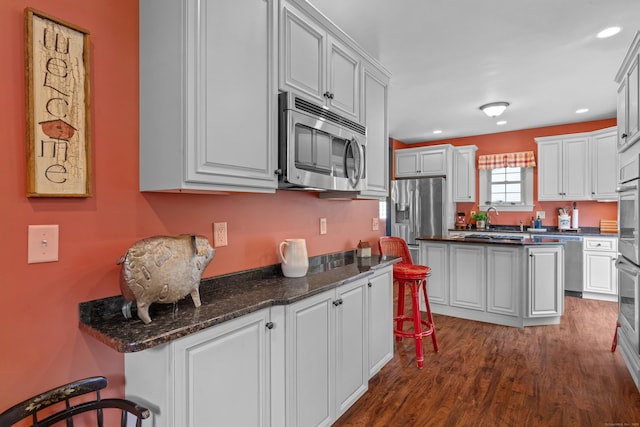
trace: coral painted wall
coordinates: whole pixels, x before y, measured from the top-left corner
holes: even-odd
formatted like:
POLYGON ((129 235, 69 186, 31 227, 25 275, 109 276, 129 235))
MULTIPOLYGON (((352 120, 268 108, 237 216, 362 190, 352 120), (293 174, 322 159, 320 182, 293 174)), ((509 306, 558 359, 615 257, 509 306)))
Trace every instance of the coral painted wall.
POLYGON ((78 330, 78 303, 118 294, 118 266, 114 263, 134 241, 157 234, 199 233, 212 238, 212 222, 228 222, 228 246, 219 249, 205 273, 206 277, 277 263, 276 246, 285 238, 306 238, 309 256, 355 248, 360 239, 369 241, 373 247, 386 226, 380 223, 380 231, 371 231, 371 218, 378 216, 378 201, 324 201, 314 193, 280 192, 274 194, 202 195, 139 193, 138 188, 138 2, 134 0, 13 0, 1 2, 0 25, 3 30, 0 46, 4 59, 0 67, 3 94, 0 106, 3 128, 0 189, 1 283, 3 306, 0 317, 0 411, 23 399, 68 381, 94 375, 106 375, 111 382, 106 395, 124 395, 123 356, 78 330), (91 41, 91 95, 93 134, 93 197, 82 199, 26 198, 25 84, 24 73, 24 9, 28 6, 89 30, 91 41), (59 224, 59 262, 27 265, 27 229, 33 224, 59 224), (328 234, 319 236, 319 217, 327 217, 328 234))
MULTIPOLYGON (((615 118, 595 121, 576 123, 515 131, 443 140, 413 144, 406 144, 394 139, 393 144, 394 149, 410 148, 429 145, 450 144, 455 146, 470 145, 476 145, 478 148, 476 156, 508 152, 533 151, 537 157, 537 145, 533 138, 549 136, 593 131, 617 125, 615 118)), ((617 202, 576 201, 579 212, 579 226, 584 227, 599 227, 599 219, 612 220, 617 220, 617 202)), ((557 208, 571 207, 571 201, 563 202, 537 202, 537 179, 538 167, 534 171, 534 211, 545 211, 546 219, 542 220, 543 226, 557 227, 557 208)), ((501 212, 497 218, 492 212, 492 220, 493 224, 518 225, 521 219, 527 225, 532 215, 531 213, 521 212, 501 212)), ((479 211, 478 203, 457 203, 457 211, 466 213, 467 222, 471 222, 470 217, 470 210, 479 211)), ((480 183, 477 175, 476 186, 480 183)), ((475 195, 479 195, 478 190, 475 195)))

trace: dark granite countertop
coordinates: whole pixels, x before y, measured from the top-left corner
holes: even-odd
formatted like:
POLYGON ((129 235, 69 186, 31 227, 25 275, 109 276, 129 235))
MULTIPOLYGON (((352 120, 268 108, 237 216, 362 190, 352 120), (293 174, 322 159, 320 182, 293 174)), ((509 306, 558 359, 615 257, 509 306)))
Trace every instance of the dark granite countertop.
POLYGON ((519 225, 502 225, 496 224, 487 229, 476 229, 475 227, 468 229, 460 229, 452 228, 447 231, 454 232, 497 233, 516 233, 533 234, 542 236, 547 235, 555 235, 559 234, 566 235, 592 236, 613 237, 617 237, 617 234, 613 233, 602 233, 599 227, 582 227, 578 230, 561 230, 553 226, 542 226, 547 230, 544 232, 528 232, 528 225, 525 225, 524 230, 520 231, 519 225))
POLYGON ((479 236, 484 234, 478 229, 478 237, 470 237, 474 235, 462 236, 464 235, 436 236, 422 236, 415 239, 417 240, 428 241, 449 242, 473 244, 479 244, 523 246, 565 245, 565 242, 561 240, 552 238, 547 238, 543 236, 535 236, 531 238, 510 238, 513 236, 498 236, 490 238, 481 237, 479 236))
POLYGON ((174 304, 152 304, 149 311, 153 322, 145 325, 133 310, 133 319, 125 319, 121 311, 123 300, 121 295, 79 303, 79 329, 121 353, 141 351, 176 339, 240 316, 275 305, 286 305, 350 282, 373 274, 375 269, 384 267, 399 261, 399 258, 390 258, 373 255, 369 258, 356 258, 354 250, 310 258, 309 272, 304 278, 283 278, 279 264, 227 275, 203 279, 200 286, 201 306, 196 308, 189 296, 174 304))

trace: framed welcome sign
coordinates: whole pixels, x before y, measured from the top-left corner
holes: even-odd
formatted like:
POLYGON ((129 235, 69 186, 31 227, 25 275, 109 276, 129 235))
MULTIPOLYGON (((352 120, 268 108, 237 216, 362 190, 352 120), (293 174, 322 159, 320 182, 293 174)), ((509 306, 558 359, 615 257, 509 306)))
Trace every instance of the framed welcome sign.
POLYGON ((90 122, 89 31, 59 20, 28 7, 25 11, 25 42, 27 150, 27 197, 91 197, 91 133, 90 122))

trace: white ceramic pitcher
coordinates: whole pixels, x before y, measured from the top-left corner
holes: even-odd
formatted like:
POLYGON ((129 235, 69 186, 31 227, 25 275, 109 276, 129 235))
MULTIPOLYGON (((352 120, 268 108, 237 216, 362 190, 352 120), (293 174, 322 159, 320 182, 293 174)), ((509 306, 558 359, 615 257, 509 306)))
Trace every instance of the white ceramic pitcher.
POLYGON ((279 246, 279 256, 281 260, 281 264, 283 275, 286 277, 301 277, 305 276, 308 270, 308 259, 305 239, 285 239, 279 246))

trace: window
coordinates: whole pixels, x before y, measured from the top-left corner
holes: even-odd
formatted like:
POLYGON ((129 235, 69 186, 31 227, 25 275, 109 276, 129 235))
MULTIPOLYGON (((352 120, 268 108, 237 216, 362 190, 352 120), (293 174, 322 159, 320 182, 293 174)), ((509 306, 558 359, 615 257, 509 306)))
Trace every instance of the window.
POLYGON ((502 168, 488 169, 480 169, 480 209, 485 210, 491 206, 495 206, 502 211, 533 211, 533 168, 507 167, 502 168))

